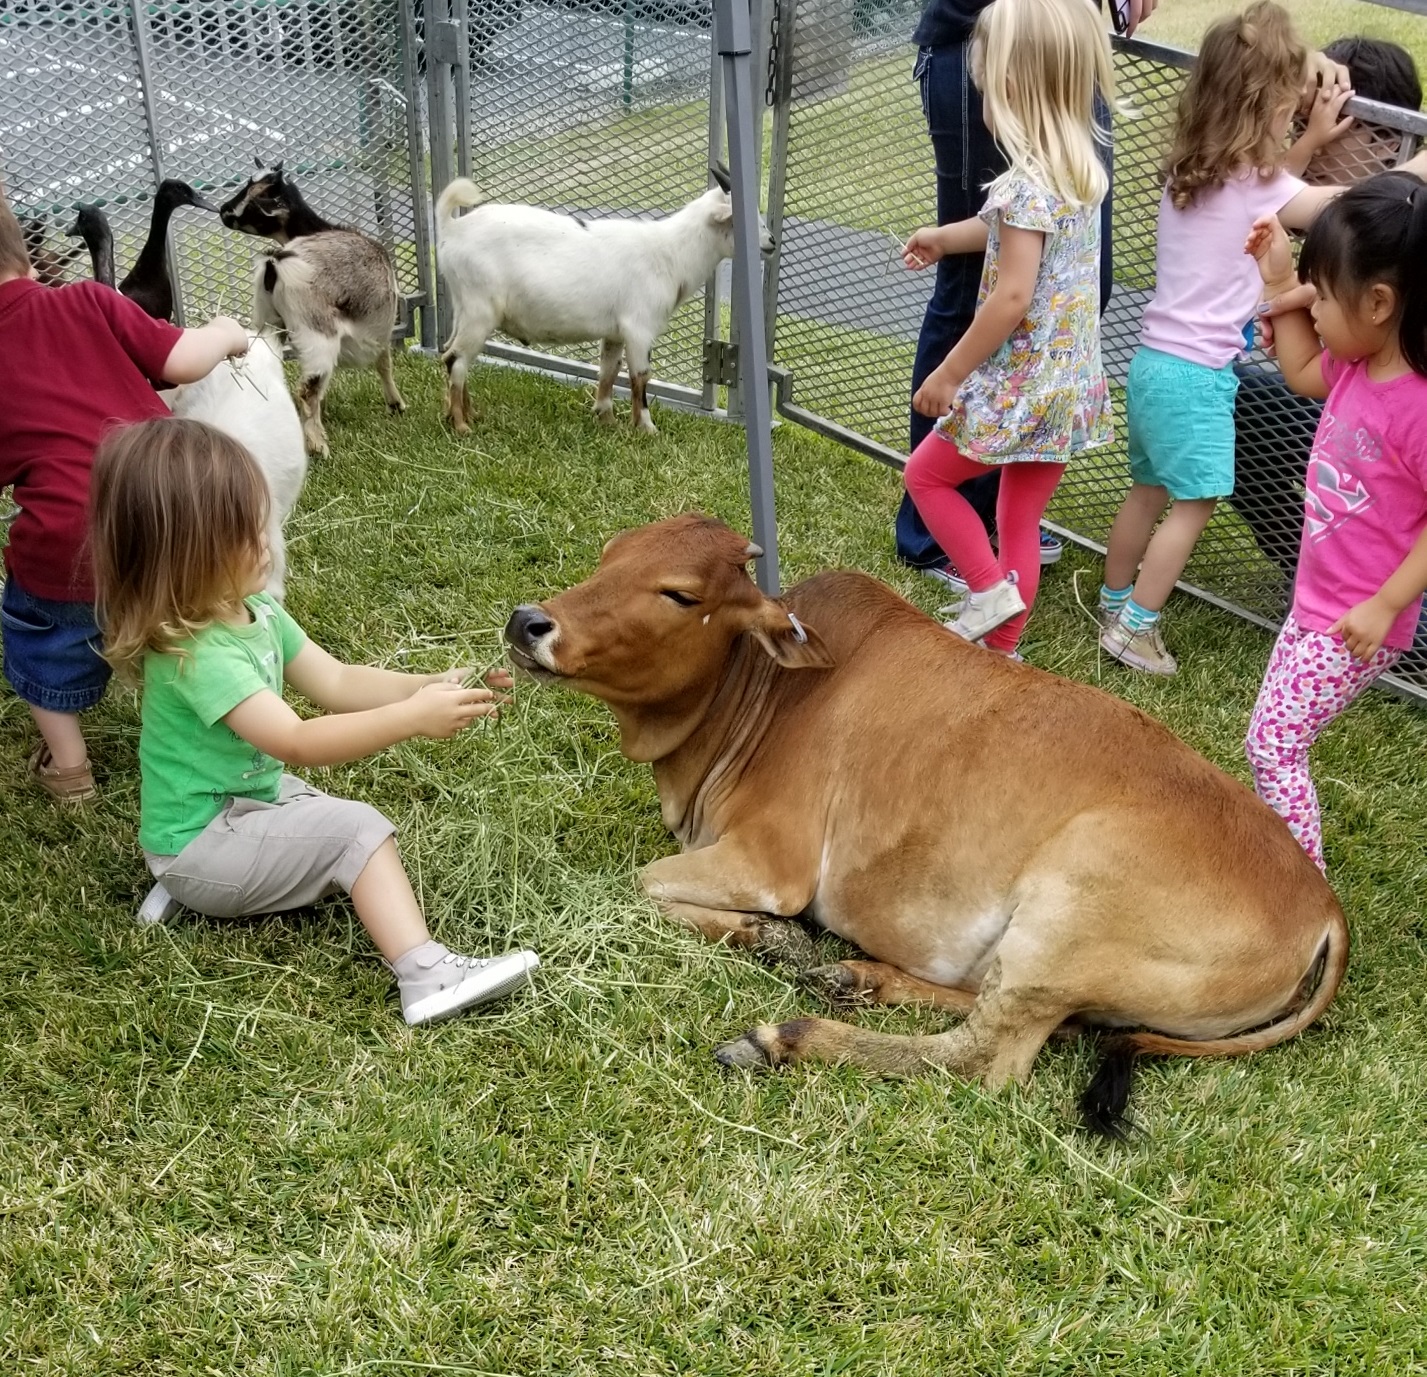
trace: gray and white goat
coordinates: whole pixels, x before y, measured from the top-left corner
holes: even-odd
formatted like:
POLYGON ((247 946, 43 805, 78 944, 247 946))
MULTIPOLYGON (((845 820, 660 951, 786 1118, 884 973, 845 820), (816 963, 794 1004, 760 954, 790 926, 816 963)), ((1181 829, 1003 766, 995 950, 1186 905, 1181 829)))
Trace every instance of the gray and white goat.
MULTIPOLYGON (((527 205, 491 204, 471 181, 459 178, 445 188, 437 203, 437 259, 451 294, 455 327, 442 355, 449 377, 446 413, 458 434, 469 430, 466 382, 470 362, 498 329, 526 343, 552 344, 600 341, 602 348, 594 411, 601 420, 612 418, 612 389, 623 356, 627 361, 634 427, 649 434, 657 431, 646 405, 651 348, 677 308, 699 290, 720 262, 735 252, 729 174, 721 166, 711 169, 717 185, 672 215, 656 220, 575 217, 527 205), (460 207, 476 208, 458 219, 460 207)), ((772 252, 772 238, 760 223, 762 252, 772 252)))
POLYGON ((325 456, 330 452, 321 414, 322 401, 338 363, 376 366, 389 409, 396 414, 406 409, 392 374, 390 346, 398 311, 398 289, 392 258, 380 241, 361 231, 331 224, 308 206, 295 184, 284 175, 281 161, 268 169, 257 159, 259 171, 220 208, 220 217, 227 228, 277 241, 255 273, 253 326, 260 331, 268 324, 284 328, 300 363, 301 377, 297 398, 307 452, 325 456))

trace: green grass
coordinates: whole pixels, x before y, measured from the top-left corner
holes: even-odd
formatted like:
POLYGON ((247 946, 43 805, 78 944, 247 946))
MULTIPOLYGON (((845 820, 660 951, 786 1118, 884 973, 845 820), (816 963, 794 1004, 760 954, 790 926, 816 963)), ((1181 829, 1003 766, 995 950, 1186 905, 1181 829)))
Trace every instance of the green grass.
MULTIPOLYGON (((342 902, 282 917, 223 924, 184 914, 165 930, 138 932, 131 917, 147 883, 136 842, 135 704, 113 692, 90 724, 104 800, 84 814, 55 811, 23 779, 30 726, 13 697, 0 699, 8 970, 0 1000, 0 1370, 7 1374, 832 1374, 1299 1374, 1427 1371, 1427 1167, 1421 1149, 1421 1106, 1427 1096, 1427 933, 1421 915, 1427 716, 1376 695, 1326 732, 1317 759, 1332 867, 1357 943, 1347 986, 1322 1024, 1294 1043, 1247 1061, 1147 1064, 1136 1097, 1144 1135, 1119 1148, 1089 1143, 1069 1126, 1091 1050, 1067 1044, 1043 1052, 1027 1090, 991 1097, 942 1075, 903 1084, 825 1068, 755 1078, 718 1072, 709 1049, 753 1022, 817 1008, 779 976, 665 925, 635 890, 634 867, 669 850, 647 769, 622 760, 607 712, 574 696, 525 688, 503 722, 449 743, 415 743, 313 778, 392 814, 437 935, 466 950, 533 944, 546 960, 534 991, 492 1011, 415 1033, 399 1022, 387 977, 342 902)), ((540 379, 477 370, 481 421, 472 443, 455 443, 437 426, 438 370, 417 360, 400 365, 411 414, 387 419, 373 376, 343 375, 329 404, 334 459, 316 465, 291 529, 290 608, 336 654, 424 668, 494 660, 509 607, 580 579, 611 531, 696 505, 748 526, 740 431, 662 410, 663 436, 646 444, 591 424, 584 394, 540 379)), ((1187 599, 1172 603, 1168 636, 1185 663, 1180 678, 1152 683, 1100 665, 1076 593, 1090 597, 1097 569, 1073 552, 1047 578, 1029 641, 1034 663, 1123 693, 1241 778, 1240 739, 1270 643, 1263 633, 1187 599)), ((775 435, 787 579, 835 564, 868 568, 931 608, 936 592, 890 562, 894 475, 788 426, 775 435)), ((884 1028, 941 1027, 939 1017, 871 1010, 855 1017, 884 1028)))

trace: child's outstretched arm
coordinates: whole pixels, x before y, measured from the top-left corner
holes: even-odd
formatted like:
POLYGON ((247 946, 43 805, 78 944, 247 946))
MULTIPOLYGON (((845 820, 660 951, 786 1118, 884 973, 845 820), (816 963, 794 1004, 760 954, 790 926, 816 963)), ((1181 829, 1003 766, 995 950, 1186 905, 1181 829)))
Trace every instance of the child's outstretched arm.
POLYGON ((207 376, 223 359, 247 353, 249 343, 247 333, 236 320, 220 315, 202 327, 185 329, 169 354, 162 372, 163 381, 176 385, 196 382, 207 376))
POLYGON ((1284 168, 1297 177, 1302 177, 1312 158, 1320 149, 1342 137, 1355 124, 1352 117, 1341 117, 1342 108, 1355 93, 1349 86, 1328 83, 1315 90, 1303 132, 1290 148, 1284 160, 1284 168))
POLYGON ((974 321, 943 362, 926 379, 913 398, 914 409, 923 416, 939 418, 948 412, 964 380, 1002 346, 1024 319, 1033 296, 1044 247, 1045 233, 1009 225, 1002 222, 996 286, 978 309, 974 321))
MULTIPOLYGON (((438 674, 409 674, 377 667, 346 665, 309 640, 283 668, 286 682, 317 706, 330 713, 343 714, 363 711, 400 702, 410 697, 425 685, 436 683, 465 684, 480 672, 470 667, 458 668, 438 674)), ((492 670, 484 676, 484 682, 493 689, 505 690, 512 687, 513 679, 508 670, 492 670)))
POLYGON ((403 700, 367 710, 305 719, 299 717, 278 694, 265 689, 255 693, 227 713, 222 720, 237 735, 261 751, 285 763, 298 766, 334 765, 364 758, 397 743, 418 736, 439 739, 449 738, 479 718, 498 715, 499 705, 491 689, 467 689, 450 682, 427 683, 403 700))
POLYGON ((974 253, 984 253, 988 240, 988 225, 977 216, 966 220, 939 226, 926 226, 919 229, 908 239, 903 251, 903 262, 910 270, 922 270, 947 256, 974 253))
MULTIPOLYGON (((1328 394, 1321 367, 1322 349, 1308 309, 1285 311, 1275 317, 1274 337, 1277 355, 1285 381, 1291 389, 1301 395, 1322 399, 1328 394)), ((1300 287, 1294 267, 1291 248, 1284 228, 1277 216, 1265 216, 1256 220, 1245 244, 1245 252, 1255 256, 1264 285, 1264 298, 1272 298, 1300 287)))

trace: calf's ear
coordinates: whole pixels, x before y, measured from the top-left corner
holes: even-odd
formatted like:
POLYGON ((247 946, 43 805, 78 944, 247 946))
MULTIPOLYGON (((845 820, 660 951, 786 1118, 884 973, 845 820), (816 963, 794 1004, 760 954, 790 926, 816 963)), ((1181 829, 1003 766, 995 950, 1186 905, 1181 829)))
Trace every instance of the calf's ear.
POLYGON ((766 652, 782 667, 788 669, 825 669, 833 667, 835 662, 822 639, 814 629, 805 625, 792 613, 775 601, 765 600, 749 630, 766 652))

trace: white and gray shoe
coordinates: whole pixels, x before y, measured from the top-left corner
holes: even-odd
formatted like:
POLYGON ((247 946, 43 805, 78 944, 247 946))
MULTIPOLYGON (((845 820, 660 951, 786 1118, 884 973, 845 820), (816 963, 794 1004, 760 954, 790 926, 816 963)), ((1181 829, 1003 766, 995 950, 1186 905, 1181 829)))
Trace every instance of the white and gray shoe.
POLYGON ((136 915, 136 922, 141 926, 151 926, 165 923, 176 914, 181 906, 161 882, 156 882, 147 895, 136 915))
POLYGON ((391 963, 391 969, 396 973, 404 1018, 409 1026, 426 1024, 507 995, 528 982, 532 972, 540 967, 539 957, 533 951, 521 950, 490 958, 471 958, 454 953, 441 944, 430 940, 391 963))
POLYGON ((958 615, 944 624, 948 630, 968 641, 979 641, 1026 610, 1026 606, 1015 585, 1015 571, 985 590, 969 592, 961 605, 958 615))

